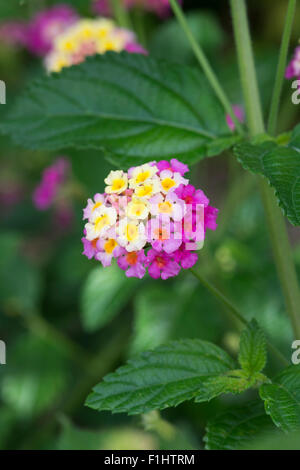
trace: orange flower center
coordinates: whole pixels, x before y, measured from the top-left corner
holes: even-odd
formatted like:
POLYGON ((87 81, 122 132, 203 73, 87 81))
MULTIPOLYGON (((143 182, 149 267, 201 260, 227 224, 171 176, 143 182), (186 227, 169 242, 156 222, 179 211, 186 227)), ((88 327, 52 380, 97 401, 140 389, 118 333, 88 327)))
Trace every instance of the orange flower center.
POLYGON ((126 255, 126 259, 129 265, 134 265, 136 264, 138 260, 138 256, 137 252, 131 252, 126 255))

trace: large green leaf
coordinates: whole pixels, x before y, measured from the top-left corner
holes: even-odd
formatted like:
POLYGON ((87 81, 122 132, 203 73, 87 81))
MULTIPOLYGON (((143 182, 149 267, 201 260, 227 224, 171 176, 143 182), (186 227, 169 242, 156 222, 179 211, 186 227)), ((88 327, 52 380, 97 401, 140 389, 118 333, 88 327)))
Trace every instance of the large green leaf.
POLYGON ((260 373, 265 366, 266 362, 266 342, 264 333, 257 323, 256 320, 252 320, 248 325, 243 331, 241 335, 240 344, 239 361, 243 369, 249 376, 253 376, 256 373, 260 373))
POLYGON ((234 150, 237 157, 245 169, 265 176, 274 189, 280 205, 283 209, 290 222, 295 225, 300 225, 300 124, 294 130, 289 146, 279 146, 272 142, 266 142, 256 145, 249 143, 242 143, 237 145, 234 150))
POLYGON ((260 387, 260 397, 264 400, 266 412, 270 415, 276 425, 286 431, 292 431, 300 428, 300 366, 293 365, 286 369, 275 378, 272 384, 265 384, 260 387))
POLYGON ((211 376, 216 376, 232 369, 235 365, 234 361, 220 348, 210 343, 196 339, 192 340, 186 340, 171 342, 154 350, 140 354, 137 358, 130 360, 127 365, 120 368, 115 372, 106 376, 103 381, 94 388, 86 403, 89 407, 99 410, 110 410, 114 412, 126 412, 130 414, 138 414, 177 405, 196 396, 204 380, 211 376))
POLYGON ((104 151, 106 155, 123 166, 164 158, 179 157, 187 163, 195 162, 207 156, 215 155, 234 144, 239 138, 229 132, 223 110, 206 79, 198 70, 153 59, 142 55, 123 53, 110 53, 89 58, 85 63, 63 70, 62 73, 46 77, 35 83, 31 87, 18 101, 14 109, 1 125, 2 131, 11 135, 16 143, 26 147, 52 150, 56 150, 67 147, 92 148, 104 151))
POLYGON ((125 306, 133 292, 137 284, 137 280, 133 278, 128 279, 123 272, 115 264, 109 268, 104 268, 100 267, 95 268, 89 275, 83 288, 81 300, 82 318, 83 325, 87 331, 93 331, 103 326, 111 320, 125 306))
POLYGON ((272 430, 272 422, 265 413, 261 402, 255 401, 248 404, 242 407, 236 407, 228 410, 208 424, 206 430, 206 434, 204 438, 207 450, 229 450, 244 449, 248 447, 257 435, 272 430))

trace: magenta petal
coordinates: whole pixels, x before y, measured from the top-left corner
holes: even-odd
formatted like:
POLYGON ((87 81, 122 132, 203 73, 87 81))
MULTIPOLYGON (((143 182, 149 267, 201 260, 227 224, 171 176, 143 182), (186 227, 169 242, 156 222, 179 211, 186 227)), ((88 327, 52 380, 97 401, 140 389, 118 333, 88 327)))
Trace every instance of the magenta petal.
POLYGON ((184 252, 182 256, 181 265, 183 269, 189 269, 195 265, 198 259, 198 257, 197 253, 191 252, 184 252))
POLYGON ((148 269, 149 274, 152 278, 156 279, 160 278, 160 270, 156 263, 154 261, 153 263, 148 269))
POLYGON ((164 251, 169 254, 173 253, 174 252, 181 246, 182 242, 182 240, 178 239, 179 240, 171 239, 170 240, 166 240, 163 244, 163 251, 164 251))

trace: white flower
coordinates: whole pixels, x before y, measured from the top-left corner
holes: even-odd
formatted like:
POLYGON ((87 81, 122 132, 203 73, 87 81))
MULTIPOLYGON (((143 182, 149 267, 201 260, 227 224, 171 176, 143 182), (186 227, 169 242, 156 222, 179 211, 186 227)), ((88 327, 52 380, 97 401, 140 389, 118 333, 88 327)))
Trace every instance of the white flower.
POLYGON ((149 199, 150 198, 154 195, 160 192, 160 187, 159 178, 155 177, 154 176, 151 180, 147 181, 143 184, 137 185, 134 191, 134 195, 139 198, 145 199, 149 199))
POLYGON ((133 198, 128 204, 126 210, 126 214, 128 218, 133 219, 139 219, 143 220, 147 218, 149 213, 150 209, 149 203, 145 200, 137 198, 133 198))
POLYGON ((116 223, 117 217, 117 213, 115 209, 111 207, 101 206, 95 210, 91 216, 90 223, 85 224, 86 234, 86 238, 91 241, 103 235, 110 227, 116 223))
POLYGON ((115 170, 117 171, 111 171, 105 180, 104 180, 106 184, 105 193, 110 194, 114 193, 119 194, 123 192, 127 189, 128 183, 128 181, 127 174, 120 170, 115 170))
POLYGON ((131 172, 131 176, 129 180, 129 187, 133 189, 142 184, 144 184, 150 182, 154 175, 158 172, 158 168, 156 166, 152 166, 149 164, 145 164, 134 168, 131 172))
POLYGON ((117 231, 118 235, 117 240, 120 245, 125 248, 128 252, 137 251, 141 250, 146 244, 146 240, 145 227, 143 223, 136 220, 132 220, 125 218, 120 221, 117 231))

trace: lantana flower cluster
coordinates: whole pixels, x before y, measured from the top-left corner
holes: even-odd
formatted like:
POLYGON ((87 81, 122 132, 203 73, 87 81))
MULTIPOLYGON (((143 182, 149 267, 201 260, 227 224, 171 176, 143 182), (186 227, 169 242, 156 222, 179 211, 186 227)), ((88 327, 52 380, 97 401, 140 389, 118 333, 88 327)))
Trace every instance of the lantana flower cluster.
POLYGON ((147 269, 150 277, 166 279, 178 275, 181 269, 191 268, 198 260, 197 250, 203 246, 206 229, 216 230, 216 221, 218 210, 210 205, 203 191, 194 187, 184 175, 190 170, 185 164, 173 158, 169 161, 153 162, 130 168, 127 173, 121 170, 111 171, 105 180, 106 187, 103 194, 97 193, 93 199, 89 199, 83 215, 86 222, 82 240, 84 248, 83 254, 90 259, 94 258, 102 263, 104 267, 110 266, 114 257, 120 268, 126 272, 127 277, 143 278, 147 269))
POLYGON ((62 68, 78 64, 84 61, 86 57, 111 51, 119 52, 123 50, 133 53, 141 53, 146 54, 146 52, 136 41, 134 33, 116 26, 114 22, 105 18, 97 19, 81 19, 68 28, 54 40, 52 51, 47 56, 45 61, 48 72, 60 72, 62 68))

